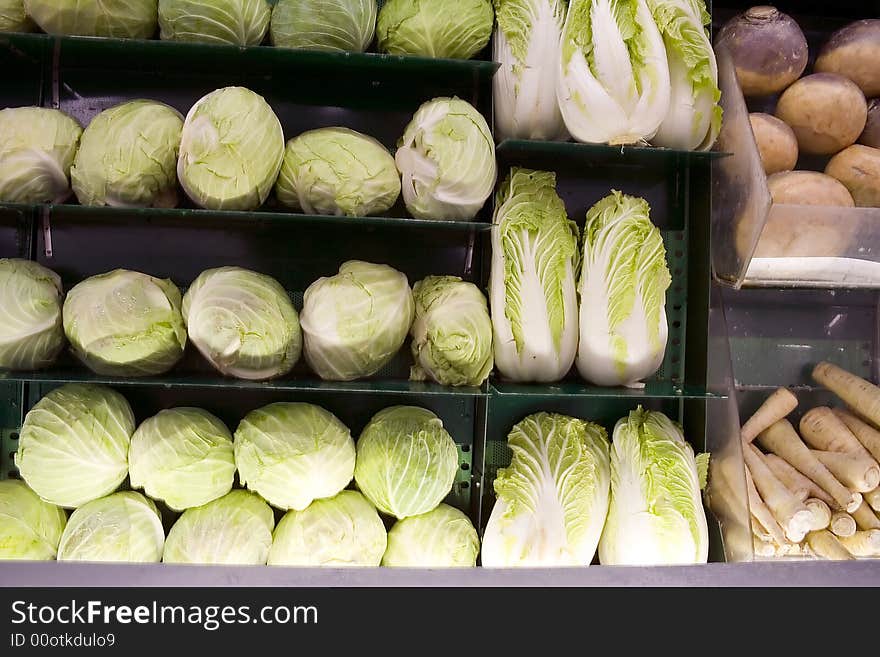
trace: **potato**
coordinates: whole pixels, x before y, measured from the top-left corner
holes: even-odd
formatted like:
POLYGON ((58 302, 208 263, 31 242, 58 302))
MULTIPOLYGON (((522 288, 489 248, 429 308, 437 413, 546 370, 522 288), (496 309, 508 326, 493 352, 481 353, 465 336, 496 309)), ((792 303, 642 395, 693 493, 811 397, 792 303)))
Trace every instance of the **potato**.
POLYGON ((847 188, 833 177, 815 171, 789 171, 774 174, 768 177, 767 182, 773 202, 777 204, 832 206, 854 207, 855 203, 847 188))
POLYGON ((815 64, 815 71, 834 73, 848 77, 859 86, 866 97, 880 96, 880 19, 869 19, 854 22, 833 33, 821 50, 815 64))
POLYGON ((867 119, 865 128, 859 139, 859 143, 874 148, 880 148, 880 98, 875 98, 869 101, 867 119))
POLYGON ((757 6, 750 9, 727 22, 721 29, 716 39, 716 44, 722 43, 728 47, 732 56, 739 84, 745 96, 757 96, 773 94, 783 90, 800 77, 808 63, 808 44, 798 24, 789 16, 770 6, 757 6))
POLYGON ((825 171, 829 175, 840 181, 849 191, 858 207, 880 207, 880 149, 873 148, 862 145, 853 145, 830 159, 825 171))
POLYGON ((867 104, 864 96, 858 86, 847 78, 831 73, 816 73, 804 77, 790 86, 780 97, 775 115, 790 126, 796 135, 800 151, 808 153, 829 155, 834 154, 855 143, 864 129, 867 117, 867 104))
POLYGON ((792 130, 786 123, 771 115, 763 113, 751 113, 749 117, 752 128, 765 173, 769 175, 778 172, 791 170, 795 167, 798 157, 798 145, 796 137, 792 130))

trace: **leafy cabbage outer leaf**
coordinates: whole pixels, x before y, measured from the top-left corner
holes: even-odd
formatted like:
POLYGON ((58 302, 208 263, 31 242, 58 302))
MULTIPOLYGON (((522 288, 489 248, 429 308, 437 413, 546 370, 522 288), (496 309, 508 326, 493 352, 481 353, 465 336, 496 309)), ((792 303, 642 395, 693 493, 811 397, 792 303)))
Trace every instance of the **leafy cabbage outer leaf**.
POLYGON ((396 55, 417 55, 435 58, 469 59, 484 49, 490 40, 494 19, 494 13, 491 0, 387 0, 379 11, 377 27, 378 45, 380 51, 396 55))
POLYGON ((382 410, 373 417, 364 429, 357 443, 357 457, 354 475, 358 488, 380 511, 400 519, 425 513, 436 507, 450 492, 458 466, 458 454, 455 442, 443 426, 442 420, 428 409, 411 406, 394 406, 382 410))
POLYGON ((670 69, 671 97, 669 112, 652 140, 654 145, 685 150, 708 149, 713 145, 720 131, 722 119, 722 110, 719 103, 721 94, 718 84, 717 62, 706 28, 711 22, 703 0, 648 0, 651 11, 663 37, 670 69))
POLYGON ((567 128, 576 140, 589 143, 625 144, 649 140, 654 136, 669 110, 670 98, 669 68, 664 43, 645 0, 572 0, 567 14, 563 35, 557 91, 557 99, 567 128))
POLYGON ((484 117, 469 102, 455 98, 439 97, 423 104, 416 112, 399 141, 395 157, 397 167, 402 175, 402 192, 407 209, 415 218, 441 220, 472 220, 494 190, 497 174, 494 140, 484 117))
POLYGON ((232 437, 227 427, 215 416, 199 408, 178 407, 164 410, 141 423, 132 435, 129 453, 130 482, 133 488, 142 488, 151 498, 164 501, 172 509, 178 511, 207 503, 228 493, 232 488, 235 471, 232 437))
POLYGON ((493 78, 493 91, 496 135, 500 140, 511 139, 560 140, 569 138, 556 98, 556 88, 559 66, 561 36, 567 5, 566 0, 494 0, 497 23, 493 48, 493 60, 500 62, 500 67, 493 78))
POLYGON ((387 539, 385 526, 373 505, 358 491, 344 490, 332 498, 316 500, 302 511, 289 510, 275 528, 272 545, 268 557, 268 565, 352 567, 378 567, 387 546, 387 539))
POLYGON ((383 145, 371 137, 343 127, 330 127, 308 131, 289 141, 286 146, 284 159, 276 186, 276 195, 282 204, 313 214, 344 216, 364 216, 383 213, 394 205, 400 194, 400 179, 393 157, 383 145))
POLYGON ((273 46, 336 52, 365 52, 373 41, 377 17, 377 0, 278 0, 272 12, 270 34, 273 46))
POLYGON ((67 384, 51 391, 37 402, 27 414, 21 429, 18 448, 14 459, 24 481, 44 500, 65 508, 74 508, 113 492, 124 480, 128 472, 128 453, 131 436, 135 429, 134 417, 130 406, 124 397, 110 388, 88 384, 67 384))
POLYGON ((60 278, 56 273, 35 262, 21 259, 0 259, 0 345, 0 369, 23 370, 37 369, 51 365, 63 347, 65 342, 62 324, 62 286, 60 278))
POLYGON ((260 495, 276 508, 303 510, 314 500, 335 496, 351 482, 355 465, 356 450, 349 429, 333 414, 314 404, 278 402, 250 412, 240 423, 234 435, 234 451, 241 484, 260 495))
POLYGON ((62 310, 64 330, 75 355, 95 373, 111 376, 146 376, 167 372, 182 357, 186 341, 186 331, 181 314, 181 297, 179 289, 168 279, 160 279, 134 271, 119 269, 86 279, 70 289, 62 310))
POLYGON ((660 231, 652 223, 649 216, 650 208, 646 200, 614 191, 588 210, 584 235, 583 260, 580 282, 580 337, 577 365, 582 376, 588 381, 600 386, 633 385, 657 371, 663 361, 668 333, 668 327, 665 309, 665 294, 672 281, 665 258, 665 249, 660 231))
POLYGON ((224 496, 204 505, 186 510, 169 530, 162 559, 166 563, 245 565, 266 565, 272 540, 272 532, 275 524, 273 511, 267 503, 256 494, 243 490, 232 490, 224 496))
POLYGON ((400 349, 408 333, 414 317, 414 301, 406 275, 388 266, 358 261, 349 261, 342 264, 337 275, 319 278, 305 290, 301 324, 304 335, 304 352, 307 363, 323 380, 348 381, 374 374, 387 364, 400 349))
POLYGON ((81 205, 125 207, 173 207, 177 205, 177 187, 176 164, 183 123, 183 118, 178 111, 162 103, 148 100, 134 100, 117 105, 98 114, 85 129, 70 173, 73 189, 81 205))
POLYGON ((268 379, 288 373, 300 358, 302 347, 302 334, 297 313, 285 289, 273 277, 238 267, 222 267, 203 271, 188 289, 183 299, 182 312, 190 339, 206 359, 223 374, 245 379, 256 380, 268 379))
POLYGON ((0 32, 29 32, 33 31, 35 26, 26 13, 23 0, 0 0, 0 32))
POLYGON ((152 38, 156 32, 158 11, 157 6, 158 0, 23 0, 27 14, 46 32, 50 34, 146 39, 152 38))
POLYGON ((285 144, 282 126, 278 118, 263 97, 244 87, 226 87, 212 92, 201 99, 191 108, 185 119, 177 168, 178 177, 182 186, 193 202, 202 207, 217 210, 255 210, 265 201, 275 182, 282 164, 285 144))
POLYGON ((608 516, 599 546, 599 560, 604 565, 649 565, 706 563, 708 555, 708 529, 700 491, 700 477, 693 449, 685 440, 680 427, 660 412, 644 411, 641 406, 615 425, 611 450, 611 502, 608 516))
POLYGON ((75 120, 59 110, 35 107, 19 107, 0 110, 0 201, 16 203, 63 203, 70 194, 69 172, 75 156, 83 130, 75 120))
POLYGON ((478 534, 470 520, 462 511, 446 504, 441 504, 432 510, 422 514, 397 521, 388 534, 388 546, 381 564, 387 567, 436 568, 475 567, 480 547, 478 534))
POLYGON ((0 480, 0 560, 52 560, 56 558, 57 550, 67 519, 63 509, 44 501, 21 480, 0 480))
POLYGON ((555 189, 555 173, 514 168, 497 193, 492 230, 492 262, 490 276, 490 303, 494 333, 495 366, 504 377, 517 381, 551 382, 559 380, 569 371, 576 355, 578 335, 575 272, 578 255, 577 226, 568 220, 564 204, 555 189))
POLYGON ((72 513, 63 533, 58 550, 57 559, 63 561, 115 562, 160 562, 162 558, 165 536, 161 518, 153 501, 136 492, 122 491, 90 502, 78 508, 72 513))
POLYGON ((605 429, 596 424, 554 413, 541 412, 529 416, 514 426, 508 437, 508 444, 513 454, 510 466, 499 470, 493 485, 497 498, 484 534, 481 560, 484 567, 588 566, 594 557, 608 509, 610 480, 609 445, 605 429))
POLYGON ((411 380, 422 380, 429 378, 441 384, 459 386, 463 385, 478 386, 487 378, 493 367, 492 325, 485 296, 477 286, 454 276, 429 276, 414 284, 415 317, 411 330, 412 340, 411 347, 415 363, 411 372, 411 380))
POLYGON ((242 46, 254 46, 260 44, 268 31, 271 14, 271 7, 267 0, 214 0, 207 2, 200 0, 158 0, 158 19, 161 39, 165 40, 227 44, 242 46))

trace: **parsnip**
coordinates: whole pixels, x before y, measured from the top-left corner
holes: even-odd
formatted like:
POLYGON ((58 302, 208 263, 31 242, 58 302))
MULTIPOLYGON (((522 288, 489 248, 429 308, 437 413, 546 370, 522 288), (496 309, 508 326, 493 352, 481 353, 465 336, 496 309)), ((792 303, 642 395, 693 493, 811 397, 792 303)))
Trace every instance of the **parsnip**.
POLYGON ((744 458, 758 492, 784 531, 786 538, 794 542, 800 542, 809 530, 812 523, 812 514, 801 501, 796 498, 775 476, 765 463, 759 451, 752 445, 743 445, 744 458))
POLYGON ((873 458, 858 456, 853 453, 844 453, 821 450, 811 450, 814 456, 829 469, 839 481, 852 490, 861 493, 868 492, 880 486, 880 467, 873 458))
POLYGON ((797 470, 786 461, 775 454, 769 453, 764 455, 765 461, 770 468, 774 473, 788 488, 794 492, 804 489, 808 492, 807 498, 815 498, 825 502, 830 508, 838 508, 839 506, 827 492, 810 479, 797 470))
POLYGON ((832 514, 830 525, 830 531, 839 537, 850 536, 855 533, 857 529, 855 521, 850 514, 843 511, 837 511, 832 514))
MULTIPOLYGON (((782 529, 761 497, 756 488, 751 474, 746 467, 746 483, 749 503, 749 507, 751 514, 770 535, 777 543, 782 544, 787 540, 782 529)), ((753 522, 752 527, 754 533, 755 528, 753 522)))
POLYGON ((829 560, 854 560, 855 558, 838 540, 832 533, 825 529, 811 532, 806 537, 807 543, 812 550, 816 555, 829 560))
POLYGON ((864 379, 826 361, 822 361, 814 367, 812 374, 814 380, 829 389, 839 397, 860 416, 866 419, 876 427, 880 427, 880 388, 864 379))
POLYGON ((855 510, 861 503, 862 499, 859 493, 850 491, 840 483, 828 469, 814 456, 810 450, 801 440, 791 423, 786 420, 780 420, 760 434, 757 439, 758 443, 767 450, 782 458, 830 494, 839 507, 848 511, 855 510))
POLYGON ((863 502, 852 514, 858 528, 862 530, 876 529, 880 529, 880 518, 878 518, 875 512, 870 508, 868 504, 863 502))
POLYGON ((876 460, 880 463, 880 431, 865 422, 849 411, 841 409, 833 409, 834 414, 849 428, 851 432, 872 456, 876 460))
POLYGON ((837 417, 829 407, 818 407, 810 410, 802 418, 799 425, 801 435, 805 443, 815 449, 837 452, 853 453, 873 460, 871 453, 864 447, 841 419, 837 417))
POLYGON ((770 395, 742 427, 741 432, 741 438, 744 443, 750 443, 765 429, 792 412, 797 406, 797 398, 786 388, 780 387, 770 395))
POLYGON ((875 529, 869 530, 860 530, 847 537, 839 537, 840 543, 852 554, 857 557, 880 557, 880 530, 875 529))
POLYGON ((864 494, 864 499, 872 509, 876 512, 880 512, 880 487, 864 494))
POLYGON ((814 498, 809 498, 804 503, 812 515, 813 521, 811 525, 811 530, 825 529, 830 525, 832 517, 832 513, 828 505, 821 500, 814 498))

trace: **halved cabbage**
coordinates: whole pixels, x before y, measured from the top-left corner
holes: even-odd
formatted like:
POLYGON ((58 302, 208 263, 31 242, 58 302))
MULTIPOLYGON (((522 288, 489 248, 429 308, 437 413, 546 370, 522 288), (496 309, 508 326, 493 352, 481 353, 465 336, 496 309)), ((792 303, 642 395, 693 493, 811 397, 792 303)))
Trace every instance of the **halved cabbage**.
POLYGON ((176 166, 183 122, 183 118, 177 110, 162 103, 149 100, 133 100, 112 107, 98 114, 83 132, 77 154, 70 172, 73 189, 81 205, 128 207, 174 207, 178 204, 176 166))
POLYGON ((63 306, 63 321, 65 333, 75 354, 85 365, 98 374, 117 376, 145 376, 163 373, 175 365, 182 356, 186 342, 186 331, 180 311, 181 303, 180 291, 172 281, 159 279, 139 272, 119 269, 85 279, 70 290, 63 306))
POLYGON ((141 423, 132 436, 128 455, 131 487, 142 488, 152 498, 165 501, 172 510, 182 510, 204 504, 228 493, 233 485, 235 470, 232 436, 226 426, 212 414, 199 408, 178 407, 163 410, 141 423))
POLYGON ((18 448, 14 459, 23 479, 42 499, 62 507, 74 508, 112 492, 123 482, 128 473, 128 452, 135 425, 133 413, 126 399, 111 388, 88 384, 67 384, 51 391, 38 401, 27 414, 21 428, 18 448))
POLYGON ((0 308, 4 309, 0 317, 0 369, 27 370, 42 368, 52 364, 64 345, 65 339, 62 324, 62 286, 60 278, 56 273, 35 262, 21 259, 0 259, 0 308))
POLYGON ((260 380, 284 375, 292 369, 300 357, 302 346, 302 334, 298 315, 284 288, 273 277, 238 267, 223 267, 203 271, 188 289, 183 299, 182 312, 190 339, 206 359, 223 374, 245 379, 260 380))

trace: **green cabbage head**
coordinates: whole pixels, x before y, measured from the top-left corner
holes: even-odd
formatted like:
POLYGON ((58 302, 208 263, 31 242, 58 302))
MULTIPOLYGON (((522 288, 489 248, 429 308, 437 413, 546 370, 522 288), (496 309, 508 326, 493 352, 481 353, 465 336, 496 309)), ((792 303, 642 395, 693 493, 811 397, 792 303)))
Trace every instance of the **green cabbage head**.
POLYGON ((417 219, 452 220, 472 220, 494 190, 497 174, 494 141, 488 125, 480 112, 466 101, 456 98, 439 97, 420 105, 398 143, 395 160, 402 177, 402 193, 408 211, 417 219))
POLYGON ((147 39, 152 38, 156 31, 157 21, 157 0, 23 0, 28 15, 48 34, 147 39))
POLYGON ((372 42, 375 30, 377 11, 377 0, 278 0, 273 10, 270 30, 272 42, 274 46, 336 52, 365 52, 372 42))
POLYGON ((80 125, 72 118, 59 110, 34 107, 19 107, 0 110, 0 201, 15 203, 61 203, 70 195, 69 172, 74 159, 82 132, 80 125))
POLYGON ((177 172, 182 186, 192 201, 201 207, 216 210, 255 210, 265 201, 275 182, 282 164, 285 144, 282 126, 277 116, 263 97, 244 87, 226 87, 212 92, 201 99, 191 108, 184 122, 177 172))
POLYGON ((305 132, 287 143, 284 160, 276 186, 276 195, 281 203, 309 214, 357 216, 364 216, 383 213, 392 207, 400 194, 400 180, 393 157, 383 145, 373 138, 347 128, 331 127, 305 132))
POLYGON ((21 259, 0 259, 0 308, 4 309, 0 317, 0 369, 29 370, 45 367, 53 363, 65 343, 62 325, 61 280, 57 274, 35 262, 21 259))
POLYGON ((379 566, 387 544, 385 527, 377 511, 360 492, 349 490, 344 490, 334 497, 316 500, 302 511, 289 510, 276 526, 268 560, 268 565, 351 567, 359 566, 370 567, 379 566))
POLYGON ((58 546, 67 520, 64 510, 43 500, 21 480, 0 480, 0 560, 55 560, 58 546))
POLYGON ((108 387, 88 384, 67 384, 51 391, 36 403, 27 414, 21 429, 15 463, 26 483, 44 500, 65 508, 74 508, 113 492, 124 480, 128 473, 128 453, 131 436, 135 428, 134 417, 130 406, 122 395, 108 387))
POLYGON ((170 508, 178 511, 207 503, 228 493, 233 485, 235 470, 232 436, 226 426, 212 414, 199 408, 179 407, 164 410, 140 424, 132 436, 129 452, 129 466, 131 487, 143 489, 151 498, 165 501, 170 508))
POLYGON ((261 43, 269 27, 271 8, 267 0, 212 0, 208 2, 201 0, 159 0, 158 15, 161 39, 177 41, 236 45, 241 46, 255 46, 261 43))
POLYGON ((377 372, 392 359, 402 346, 412 323, 414 310, 413 298, 406 275, 389 266, 358 261, 349 261, 342 264, 336 276, 319 278, 305 290, 301 323, 304 335, 304 350, 306 361, 321 378, 327 380, 346 381, 369 376, 377 372))
POLYGON ((412 406, 392 406, 375 414, 362 432, 357 443, 357 457, 354 475, 358 487, 379 510, 400 519, 425 513, 436 507, 450 492, 458 467, 458 453, 454 440, 443 426, 442 420, 428 409, 412 406))
POLYGON ((490 0, 387 0, 379 12, 377 30, 380 51, 396 55, 416 55, 438 58, 469 59, 481 51, 489 42, 494 22, 494 11, 490 0))
POLYGON ((206 359, 223 374, 245 379, 258 380, 276 377, 288 373, 299 359, 302 347, 302 335, 298 314, 284 288, 270 276, 237 267, 223 267, 204 271, 189 287, 183 299, 182 311, 190 339, 206 359))
POLYGON ((422 514, 406 518, 397 522, 388 533, 388 546, 381 563, 384 567, 430 568, 474 567, 480 548, 478 535, 469 518, 457 508, 445 504, 441 504, 432 510, 422 514))
POLYGON ((169 563, 247 565, 266 565, 274 526, 274 514, 268 504, 256 494, 241 490, 233 490, 224 496, 204 505, 186 510, 178 519, 169 531, 165 545, 163 561, 169 563))
POLYGON ((75 510, 71 515, 61 539, 57 557, 59 561, 119 562, 160 562, 162 557, 165 536, 161 518, 154 503, 139 493, 131 491, 122 491, 90 502, 75 510))
POLYGON ((28 17, 25 11, 23 0, 0 0, 0 32, 30 32, 34 30, 34 24, 28 17))
POLYGON ((478 386, 487 378, 493 367, 492 325, 485 296, 477 286, 454 276, 430 276, 414 284, 415 318, 411 329, 412 341, 411 346, 415 363, 411 372, 411 379, 418 380, 429 378, 441 384, 478 386))
POLYGON ((95 373, 111 376, 148 376, 166 372, 182 357, 186 341, 186 330, 180 313, 181 299, 180 291, 172 281, 159 279, 139 272, 118 269, 111 272, 91 277, 73 287, 68 294, 63 307, 63 319, 64 329, 75 355, 95 373))
POLYGON ((248 414, 240 423, 235 433, 234 443, 235 457, 241 484, 256 492, 277 508, 303 510, 315 500, 336 495, 351 482, 355 465, 355 446, 349 430, 335 415, 314 404, 280 402, 267 405, 248 414))
POLYGON ((85 129, 71 172, 72 187, 81 205, 127 207, 173 207, 177 205, 177 188, 176 163, 184 119, 178 111, 162 103, 149 100, 134 100, 117 105, 98 114, 85 129))

